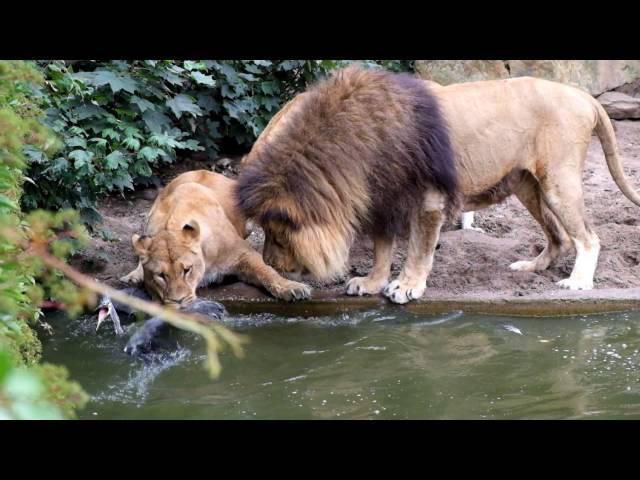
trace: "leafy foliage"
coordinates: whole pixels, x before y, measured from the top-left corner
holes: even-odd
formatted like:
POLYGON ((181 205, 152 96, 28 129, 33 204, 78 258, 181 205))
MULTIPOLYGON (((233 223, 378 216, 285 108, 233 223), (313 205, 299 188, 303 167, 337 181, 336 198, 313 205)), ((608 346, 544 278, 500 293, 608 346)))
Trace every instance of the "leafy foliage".
MULTIPOLYGON (((24 240, 34 229, 49 232, 51 227, 67 226, 80 232, 84 230, 70 212, 61 212, 56 215, 33 212, 35 224, 23 217, 18 205, 24 180, 23 171, 26 167, 25 156, 36 151, 51 156, 59 145, 55 138, 39 122, 41 111, 33 100, 34 84, 42 81, 41 74, 23 62, 1 60, 0 65, 0 418, 59 418, 63 415, 55 404, 62 406, 67 416, 72 416, 74 408, 80 406, 87 400, 79 385, 66 381, 66 371, 61 367, 37 365, 42 347, 30 326, 40 315, 39 304, 45 293, 42 287, 35 282, 42 267, 24 251, 24 240), (74 399, 66 398, 63 392, 73 392, 74 399)), ((48 288, 52 292, 58 292, 75 304, 81 297, 77 296, 76 289, 59 277, 49 279, 48 288)), ((66 241, 56 242, 53 254, 63 257, 74 247, 66 241)))
MULTIPOLYGON (((328 72, 351 62, 326 60, 185 60, 135 61, 80 61, 71 65, 61 61, 39 62, 47 87, 39 93, 40 107, 45 110, 47 123, 64 141, 62 148, 54 154, 35 148, 26 149, 30 165, 28 175, 35 182, 26 185, 23 206, 28 210, 39 208, 77 208, 83 221, 90 225, 99 222, 100 217, 95 207, 97 198, 109 192, 121 192, 152 181, 155 170, 183 156, 201 152, 209 158, 216 157, 220 151, 247 150, 272 117, 286 101, 328 72)), ((382 67, 397 71, 413 69, 411 62, 392 61, 364 61, 365 65, 376 68, 382 67)))

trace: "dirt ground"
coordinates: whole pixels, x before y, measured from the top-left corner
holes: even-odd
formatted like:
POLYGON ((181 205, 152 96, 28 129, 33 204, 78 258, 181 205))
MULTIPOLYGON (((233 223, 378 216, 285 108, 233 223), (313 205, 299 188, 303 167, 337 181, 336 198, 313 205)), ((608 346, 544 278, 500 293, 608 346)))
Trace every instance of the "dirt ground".
MULTIPOLYGON (((470 298, 499 299, 537 297, 541 294, 558 295, 559 288, 554 283, 569 276, 575 256, 571 253, 547 271, 535 273, 513 272, 507 266, 514 261, 535 257, 544 247, 544 236, 538 225, 513 195, 503 203, 476 213, 475 226, 482 228, 484 233, 459 229, 454 225, 448 225, 441 235, 440 247, 436 252, 433 270, 428 280, 425 299, 449 298, 459 296, 470 298)), ((595 296, 601 295, 604 288, 616 296, 616 289, 640 288, 640 210, 623 196, 610 176, 599 141, 594 135, 588 151, 584 180, 586 215, 600 238, 602 248, 595 276, 595 296)), ((132 233, 140 233, 144 215, 150 208, 156 193, 155 188, 120 196, 105 198, 98 207, 104 218, 104 228, 113 233, 116 240, 107 241, 96 236, 87 250, 74 258, 73 263, 82 270, 107 283, 120 287, 119 278, 135 267, 136 261, 130 242, 132 233)), ((619 148, 627 176, 636 190, 640 190, 640 122, 620 121, 615 123, 619 148)), ((265 297, 262 291, 230 280, 223 285, 211 288, 200 295, 220 300, 235 297, 252 298, 265 297)), ((364 238, 355 243, 351 253, 351 275, 365 275, 372 265, 371 241, 364 238)), ((166 170, 162 179, 164 184, 183 171, 201 168, 213 168, 215 161, 189 160, 166 170)), ((314 297, 331 298, 343 295, 344 282, 330 285, 314 285, 314 297)), ((399 273, 405 254, 404 244, 400 243, 396 249, 393 273, 399 273)), ((250 241, 259 251, 262 246, 262 233, 259 229, 251 235, 250 241)), ((234 177, 233 164, 224 173, 234 177)))

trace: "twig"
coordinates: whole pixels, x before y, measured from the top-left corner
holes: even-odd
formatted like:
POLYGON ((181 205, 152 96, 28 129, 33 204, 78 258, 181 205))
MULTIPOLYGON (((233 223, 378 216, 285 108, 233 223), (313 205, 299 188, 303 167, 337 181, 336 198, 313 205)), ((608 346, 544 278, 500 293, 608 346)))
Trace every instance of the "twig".
POLYGON ((168 323, 178 328, 200 334, 205 340, 207 345, 208 361, 208 368, 213 378, 218 378, 221 370, 218 353, 223 350, 224 345, 218 340, 218 336, 228 343, 236 357, 244 357, 244 352, 241 345, 247 342, 247 338, 232 332, 223 326, 201 315, 180 313, 175 310, 160 306, 154 303, 130 296, 104 284, 98 282, 68 265, 41 247, 36 247, 33 243, 28 252, 39 257, 46 265, 60 271, 78 285, 92 291, 109 297, 152 316, 160 317, 168 323))

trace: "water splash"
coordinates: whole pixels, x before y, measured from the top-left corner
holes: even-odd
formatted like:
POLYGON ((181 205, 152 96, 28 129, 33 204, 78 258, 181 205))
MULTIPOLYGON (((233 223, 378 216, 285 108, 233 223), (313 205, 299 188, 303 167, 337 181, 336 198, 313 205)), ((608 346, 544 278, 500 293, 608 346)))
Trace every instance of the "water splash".
POLYGON ((191 355, 191 350, 179 346, 177 350, 166 352, 148 354, 135 361, 140 366, 130 371, 127 379, 123 382, 114 384, 109 386, 107 391, 98 393, 92 397, 97 401, 117 401, 127 403, 143 404, 147 398, 154 382, 160 374, 176 366, 185 362, 191 355))

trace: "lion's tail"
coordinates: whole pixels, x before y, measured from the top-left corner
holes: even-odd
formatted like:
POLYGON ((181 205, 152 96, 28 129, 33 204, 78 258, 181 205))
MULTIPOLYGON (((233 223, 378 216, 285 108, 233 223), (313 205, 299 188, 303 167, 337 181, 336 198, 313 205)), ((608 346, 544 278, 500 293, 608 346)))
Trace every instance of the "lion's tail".
POLYGON ((640 194, 632 188, 625 176, 618 152, 616 137, 612 124, 608 115, 600 103, 596 100, 592 99, 597 111, 597 122, 595 127, 595 131, 601 143, 609 170, 616 184, 625 196, 636 205, 640 206, 640 194))

